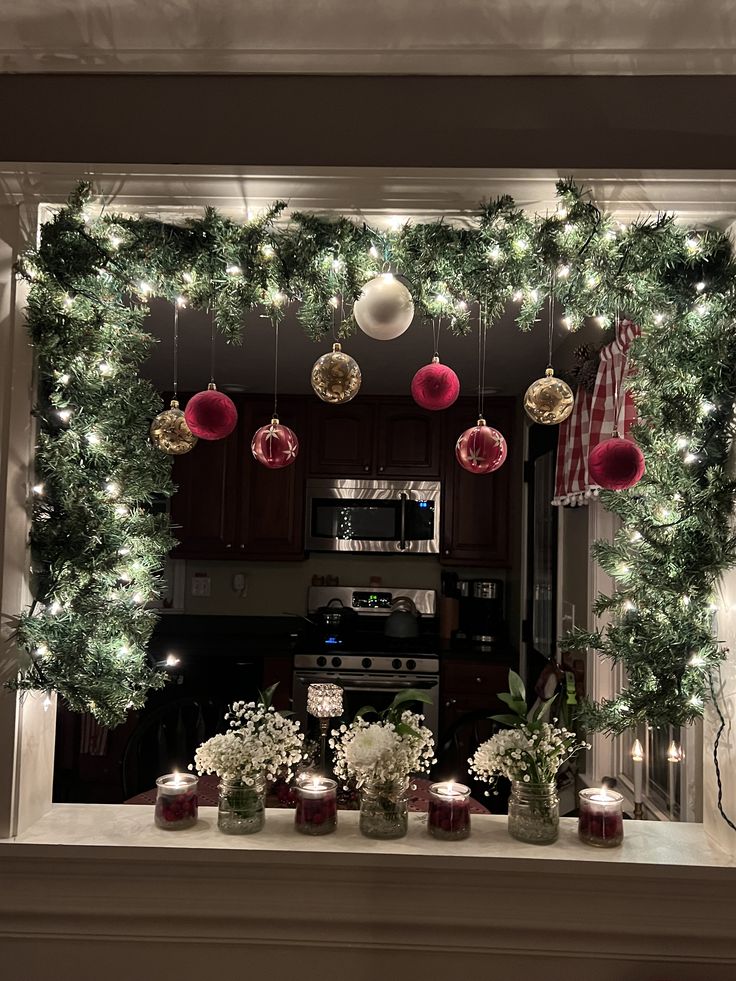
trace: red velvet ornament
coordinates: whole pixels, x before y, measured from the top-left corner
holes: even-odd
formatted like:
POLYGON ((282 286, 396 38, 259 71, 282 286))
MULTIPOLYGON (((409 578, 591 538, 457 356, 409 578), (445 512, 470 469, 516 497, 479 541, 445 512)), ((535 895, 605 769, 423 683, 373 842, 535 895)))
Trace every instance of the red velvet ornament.
POLYGON ((231 399, 226 395, 216 390, 214 383, 210 383, 207 390, 196 394, 189 400, 184 413, 187 426, 194 435, 205 440, 218 440, 226 437, 232 433, 237 423, 237 410, 231 399))
POLYGON ((456 401, 460 392, 460 382, 456 373, 450 367, 440 363, 436 355, 431 363, 419 369, 414 376, 411 383, 411 394, 415 401, 420 407, 434 411, 446 409, 456 401))
POLYGON ((270 424, 262 427, 257 430, 252 439, 251 448, 254 457, 258 462, 271 469, 281 469, 294 463, 299 451, 299 442, 295 433, 289 428, 280 424, 278 417, 274 415, 270 424))
POLYGON ((610 490, 623 490, 631 487, 639 482, 645 471, 645 461, 642 451, 634 441, 616 435, 597 444, 590 453, 588 459, 588 467, 590 480, 601 487, 610 490))
POLYGON ((479 474, 484 474, 492 472, 500 468, 506 459, 507 455, 507 444, 502 434, 495 429, 486 425, 485 419, 479 418, 476 426, 464 431, 457 441, 455 451, 458 463, 469 472, 479 474))

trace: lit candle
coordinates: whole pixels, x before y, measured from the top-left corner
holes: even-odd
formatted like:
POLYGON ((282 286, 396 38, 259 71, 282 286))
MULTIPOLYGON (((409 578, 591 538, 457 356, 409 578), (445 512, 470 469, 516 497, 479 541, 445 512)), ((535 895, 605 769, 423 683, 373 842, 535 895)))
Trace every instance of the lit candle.
POLYGON ((336 781, 320 776, 312 776, 298 782, 295 787, 297 802, 295 816, 295 827, 299 832, 309 835, 324 835, 335 831, 337 826, 336 781))
POLYGON ((633 763, 634 797, 634 804, 642 804, 643 768, 644 752, 643 747, 639 739, 635 739, 631 751, 631 755, 633 763))
POLYGON ((431 784, 428 811, 428 831, 431 836, 444 840, 460 840, 468 837, 470 833, 470 811, 469 807, 470 789, 464 785, 451 781, 431 784))
POLYGON ((600 847, 615 847, 622 843, 624 834, 623 823, 623 795, 604 787, 598 790, 585 789, 579 792, 579 814, 578 833, 580 840, 588 844, 600 847))
POLYGON ((167 830, 182 830, 193 826, 197 822, 198 816, 197 776, 193 774, 184 774, 175 771, 157 778, 157 794, 154 818, 157 827, 167 830))
POLYGON ((668 747, 667 756, 667 761, 670 763, 681 763, 684 757, 681 747, 673 740, 668 747))

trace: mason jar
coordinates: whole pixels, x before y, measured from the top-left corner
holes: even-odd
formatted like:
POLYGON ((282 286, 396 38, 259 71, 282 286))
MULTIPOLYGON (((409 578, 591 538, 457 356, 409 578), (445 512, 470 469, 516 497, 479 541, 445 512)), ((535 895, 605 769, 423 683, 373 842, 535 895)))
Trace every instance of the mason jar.
POLYGON ((559 799, 555 783, 525 783, 521 781, 512 781, 508 810, 508 829, 511 836, 523 842, 535 844, 548 844, 557 841, 559 828, 559 799))
POLYGON ((363 785, 359 790, 360 806, 359 829, 364 836, 376 839, 393 839, 405 836, 408 830, 408 808, 409 786, 408 781, 391 781, 387 782, 370 782, 363 785))
POLYGON ((263 829, 265 821, 265 781, 258 780, 251 786, 240 780, 231 780, 221 779, 219 786, 218 811, 218 828, 222 833, 234 835, 255 833, 263 829))

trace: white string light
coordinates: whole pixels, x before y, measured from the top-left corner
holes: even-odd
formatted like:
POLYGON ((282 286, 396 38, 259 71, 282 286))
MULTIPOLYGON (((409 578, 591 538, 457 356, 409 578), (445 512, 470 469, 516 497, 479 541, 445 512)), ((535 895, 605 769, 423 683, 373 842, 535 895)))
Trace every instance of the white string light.
POLYGON ((44 483, 38 483, 32 486, 32 491, 34 495, 40 496, 44 496, 44 483))
POLYGON ((243 270, 240 266, 236 265, 228 265, 226 268, 226 273, 231 276, 237 276, 242 275, 243 270))
POLYGON ((269 243, 264 243, 261 247, 261 253, 264 258, 269 259, 273 257, 275 253, 273 246, 269 243))

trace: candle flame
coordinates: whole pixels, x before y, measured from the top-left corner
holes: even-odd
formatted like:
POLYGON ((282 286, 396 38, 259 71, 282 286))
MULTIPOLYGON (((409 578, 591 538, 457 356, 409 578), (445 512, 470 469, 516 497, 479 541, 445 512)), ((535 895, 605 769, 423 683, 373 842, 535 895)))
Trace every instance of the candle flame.
POLYGON ((172 784, 173 787, 179 787, 183 785, 183 780, 182 782, 181 776, 178 770, 173 770, 173 776, 174 778, 172 784))
POLYGON ((683 758, 683 751, 674 739, 670 744, 667 753, 667 761, 671 763, 680 763, 683 758))
POLYGON ((634 762, 639 762, 643 761, 644 757, 644 750, 642 745, 639 739, 636 739, 633 744, 631 750, 631 757, 634 762))

